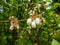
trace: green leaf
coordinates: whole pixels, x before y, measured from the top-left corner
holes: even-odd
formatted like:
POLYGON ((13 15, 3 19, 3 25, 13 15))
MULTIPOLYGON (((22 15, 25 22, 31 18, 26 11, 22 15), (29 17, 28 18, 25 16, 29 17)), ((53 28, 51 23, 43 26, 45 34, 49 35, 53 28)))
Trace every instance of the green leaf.
POLYGON ((23 39, 22 37, 21 42, 28 44, 26 45, 32 45, 32 42, 31 41, 24 38, 23 39))
POLYGON ((51 45, 60 45, 59 42, 57 42, 54 38, 51 45))

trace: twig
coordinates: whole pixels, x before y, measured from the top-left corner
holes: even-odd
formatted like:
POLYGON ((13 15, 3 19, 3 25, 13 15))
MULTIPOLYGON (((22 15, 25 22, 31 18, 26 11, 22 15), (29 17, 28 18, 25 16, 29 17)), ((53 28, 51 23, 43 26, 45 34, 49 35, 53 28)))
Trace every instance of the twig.
MULTIPOLYGON (((0 20, 0 22, 9 22, 9 20, 2 20, 4 21, 0 20)), ((22 19, 24 20, 18 20, 20 21, 24 21, 28 19, 22 19)))

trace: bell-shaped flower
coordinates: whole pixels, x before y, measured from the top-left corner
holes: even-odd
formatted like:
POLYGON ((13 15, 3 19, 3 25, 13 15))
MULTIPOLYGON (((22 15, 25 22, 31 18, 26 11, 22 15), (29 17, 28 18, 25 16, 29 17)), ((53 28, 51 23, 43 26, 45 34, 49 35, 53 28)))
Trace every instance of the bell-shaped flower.
POLYGON ((36 18, 35 21, 35 22, 38 26, 39 24, 40 26, 41 20, 40 18, 36 18))
POLYGON ((27 25, 31 25, 32 20, 33 19, 29 18, 27 20, 27 25))
POLYGON ((31 24, 32 29, 33 28, 36 28, 36 24, 34 19, 31 24))

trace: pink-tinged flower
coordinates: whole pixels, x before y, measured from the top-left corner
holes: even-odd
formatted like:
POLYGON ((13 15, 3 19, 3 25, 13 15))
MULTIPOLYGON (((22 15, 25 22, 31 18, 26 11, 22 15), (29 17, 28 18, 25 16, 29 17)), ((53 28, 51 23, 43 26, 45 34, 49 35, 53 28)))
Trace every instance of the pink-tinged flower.
POLYGON ((19 23, 18 19, 13 16, 9 17, 10 22, 11 26, 10 25, 10 30, 13 30, 14 28, 14 27, 18 29, 19 29, 19 26, 18 21, 19 23))
POLYGON ((11 25, 9 29, 12 30, 14 29, 13 25, 11 25))
POLYGON ((18 24, 14 26, 17 27, 15 28, 19 29, 19 25, 18 24))

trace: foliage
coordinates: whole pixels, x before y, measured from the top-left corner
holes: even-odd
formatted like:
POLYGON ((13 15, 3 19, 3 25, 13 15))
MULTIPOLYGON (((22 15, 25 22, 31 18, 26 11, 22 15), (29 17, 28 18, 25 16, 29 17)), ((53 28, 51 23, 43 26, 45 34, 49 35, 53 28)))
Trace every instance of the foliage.
MULTIPOLYGON (((15 42, 15 45, 36 45, 34 44, 41 45, 51 45, 52 42, 52 44, 52 45, 56 45, 54 44, 53 43, 57 43, 55 40, 57 40, 59 43, 60 41, 60 3, 58 1, 54 1, 54 0, 53 1, 49 0, 44 1, 42 0, 0 0, 0 5, 1 3, 0 8, 0 20, 5 21, 6 20, 10 20, 8 18, 11 16, 15 16, 16 17, 20 20, 24 20, 25 21, 21 21, 19 22, 20 28, 21 29, 17 30, 18 34, 17 33, 17 38, 15 42), (31 15, 32 14, 28 12, 30 12, 31 9, 33 13, 34 10, 34 14, 41 14, 39 13, 43 14, 43 16, 46 20, 47 21, 38 27, 34 29, 33 28, 31 29, 27 26, 26 22, 27 21, 23 19, 28 19, 31 15), (47 1, 48 2, 52 3, 48 5, 48 3, 46 6, 47 1), (33 8, 38 7, 35 9, 33 8), (39 5, 40 3, 41 7, 39 5), (55 39, 54 41, 53 39, 55 39), (53 42, 51 41, 53 40, 53 42)), ((11 45, 13 40, 12 37, 12 32, 13 31, 9 30, 10 24, 9 22, 0 22, 0 45, 11 45)))
POLYGON ((53 38, 52 44, 50 45, 59 45, 59 43, 55 40, 53 38))

